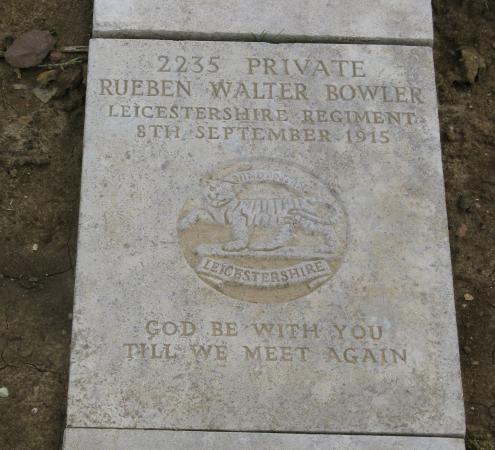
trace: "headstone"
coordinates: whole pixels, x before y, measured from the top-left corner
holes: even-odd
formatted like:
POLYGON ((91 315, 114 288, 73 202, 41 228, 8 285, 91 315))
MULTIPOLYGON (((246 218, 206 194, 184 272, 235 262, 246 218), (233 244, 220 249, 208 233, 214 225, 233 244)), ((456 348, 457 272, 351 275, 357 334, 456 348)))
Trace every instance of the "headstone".
POLYGON ((310 450, 321 449, 344 450, 464 450, 463 440, 459 439, 447 438, 440 438, 377 436, 357 436, 311 435, 275 433, 248 433, 194 432, 134 430, 122 430, 68 429, 65 438, 71 449, 84 450, 104 449, 109 450, 135 449, 158 450, 230 450, 234 449, 239 450, 310 450))
POLYGON ((230 40, 292 42, 365 42, 431 45, 433 38, 431 0, 311 0, 307 2, 299 0, 232 0, 228 2, 212 0, 95 0, 94 33, 98 37, 125 37, 214 40, 230 40))
MULTIPOLYGON (((442 436, 465 434, 436 101, 431 48, 410 46, 346 45, 93 39, 90 50, 68 425, 73 428, 442 436)), ((239 435, 245 448, 269 448, 273 438, 282 448, 310 448, 313 441, 335 444, 335 448, 460 448, 458 439, 425 441, 418 447, 413 438, 239 435)), ((161 441, 165 431, 147 436, 140 432, 68 430, 66 448, 91 448, 92 439, 114 443, 150 439, 149 449, 161 441)), ((227 448, 231 434, 165 434, 183 443, 179 448, 194 448, 196 438, 227 448)))

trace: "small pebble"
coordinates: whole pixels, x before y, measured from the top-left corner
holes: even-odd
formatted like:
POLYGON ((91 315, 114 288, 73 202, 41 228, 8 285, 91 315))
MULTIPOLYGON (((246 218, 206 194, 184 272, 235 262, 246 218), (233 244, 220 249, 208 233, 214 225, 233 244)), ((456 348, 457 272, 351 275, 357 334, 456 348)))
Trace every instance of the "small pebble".
MULTIPOLYGON (((460 55, 461 57, 460 62, 463 74, 463 81, 464 81, 470 84, 473 84, 478 81, 481 74, 485 71, 487 67, 486 62, 476 49, 467 47, 460 50, 460 55)), ((472 108, 472 104, 467 107, 472 108)))
POLYGON ((1 387, 0 390, 0 398, 8 398, 9 396, 9 392, 8 388, 4 387, 1 387))
POLYGON ((457 204, 459 208, 460 209, 464 211, 469 211, 472 205, 472 200, 468 197, 465 195, 461 195, 458 200, 457 204))
POLYGON ((471 301, 475 299, 474 298, 470 293, 465 293, 464 295, 464 299, 467 301, 471 301))
POLYGON ((456 141, 457 136, 454 128, 452 125, 450 125, 445 132, 445 135, 448 140, 454 142, 452 141, 456 141))
POLYGON ((32 250, 33 251, 38 251, 39 247, 39 246, 36 242, 34 245, 33 243, 32 250))
POLYGON ((468 230, 468 226, 467 225, 463 223, 458 227, 456 231, 456 235, 461 238, 465 237, 468 230))
POLYGON ((58 71, 56 70, 49 70, 47 71, 42 72, 37 76, 36 81, 38 86, 44 88, 46 88, 49 84, 57 79, 58 71))
POLYGON ((64 58, 64 56, 62 52, 56 51, 52 51, 49 55, 50 62, 53 63, 60 63, 64 58))
POLYGON ((32 414, 35 415, 38 413, 38 408, 34 407, 36 408, 32 408, 31 411, 32 414))
POLYGON ((39 88, 35 88, 31 91, 35 96, 39 100, 43 103, 47 103, 57 94, 58 90, 56 87, 54 87, 50 89, 39 88))

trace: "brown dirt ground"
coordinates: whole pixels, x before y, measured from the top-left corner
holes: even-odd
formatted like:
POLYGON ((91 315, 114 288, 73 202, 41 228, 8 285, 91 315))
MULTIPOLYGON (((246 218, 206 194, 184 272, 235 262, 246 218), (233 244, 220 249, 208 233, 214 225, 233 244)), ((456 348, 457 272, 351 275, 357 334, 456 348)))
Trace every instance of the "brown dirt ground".
MULTIPOLYGON (((21 80, 4 61, 0 60, 0 386, 7 386, 11 396, 0 399, 0 449, 55 449, 59 447, 63 431, 70 338, 74 262, 83 126, 84 85, 81 81, 82 66, 70 68, 57 83, 62 86, 56 98, 45 105, 32 95, 31 89, 40 70, 23 71, 21 80)), ((434 4, 436 41, 435 51, 448 205, 468 430, 468 449, 493 449, 495 444, 487 433, 495 433, 495 200, 495 0, 435 0, 434 4), (472 85, 465 82, 458 50, 466 46, 476 48, 486 61, 487 68, 472 85), (475 299, 466 301, 465 294, 469 294, 475 299)), ((91 0, 0 0, 0 40, 34 28, 55 30, 59 38, 59 46, 87 44, 91 22, 91 0)))

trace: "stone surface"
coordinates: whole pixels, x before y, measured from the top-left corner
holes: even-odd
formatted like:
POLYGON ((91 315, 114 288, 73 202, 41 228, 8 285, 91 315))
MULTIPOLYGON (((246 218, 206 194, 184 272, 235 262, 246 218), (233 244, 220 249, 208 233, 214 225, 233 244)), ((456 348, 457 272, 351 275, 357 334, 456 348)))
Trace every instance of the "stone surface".
POLYGON ((255 433, 196 432, 147 430, 106 430, 84 429, 66 429, 64 444, 64 450, 92 450, 96 449, 115 450, 137 450, 145 448, 147 450, 230 450, 234 448, 238 450, 306 450, 328 449, 337 450, 464 450, 464 444, 462 439, 379 436, 326 435, 255 433))
POLYGON ((54 48, 56 41, 49 31, 36 30, 32 30, 19 36, 7 50, 5 53, 5 60, 12 66, 16 68, 28 68, 33 67, 41 63, 52 49, 54 48))
POLYGON ((145 38, 164 37, 172 39, 186 39, 266 41, 293 41, 405 43, 414 43, 418 45, 431 45, 433 38, 432 16, 430 0, 312 0, 308 3, 297 0, 232 0, 228 4, 214 0, 95 0, 94 35, 100 37, 141 37, 145 38))
POLYGON ((432 57, 428 47, 204 42, 179 42, 93 39, 90 52, 80 227, 68 411, 69 427, 302 432, 463 436, 464 422, 432 57))

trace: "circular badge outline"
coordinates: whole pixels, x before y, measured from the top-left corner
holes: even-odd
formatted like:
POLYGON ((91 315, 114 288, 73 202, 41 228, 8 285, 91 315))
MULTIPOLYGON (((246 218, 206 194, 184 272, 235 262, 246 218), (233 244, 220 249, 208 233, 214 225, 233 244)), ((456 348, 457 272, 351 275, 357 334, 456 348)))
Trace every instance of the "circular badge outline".
POLYGON ((306 294, 293 298, 278 302, 259 302, 239 297, 234 297, 224 292, 220 288, 216 288, 202 277, 194 268, 186 256, 184 247, 181 242, 179 224, 180 218, 180 214, 183 210, 186 202, 183 202, 179 212, 176 225, 176 229, 178 240, 182 255, 189 268, 204 285, 232 301, 233 300, 240 301, 244 303, 267 305, 282 305, 304 299, 330 282, 340 269, 343 264, 350 245, 351 226, 347 210, 338 192, 325 182, 311 170, 297 162, 290 161, 280 158, 261 156, 248 156, 250 157, 233 158, 223 162, 217 163, 212 162, 208 164, 208 168, 204 170, 199 179, 212 175, 216 172, 220 172, 234 165, 265 162, 273 164, 278 164, 292 166, 311 178, 318 181, 335 199, 342 211, 345 222, 345 234, 339 260, 338 266, 328 280, 306 294))

